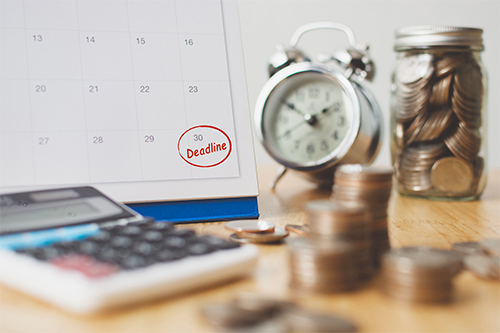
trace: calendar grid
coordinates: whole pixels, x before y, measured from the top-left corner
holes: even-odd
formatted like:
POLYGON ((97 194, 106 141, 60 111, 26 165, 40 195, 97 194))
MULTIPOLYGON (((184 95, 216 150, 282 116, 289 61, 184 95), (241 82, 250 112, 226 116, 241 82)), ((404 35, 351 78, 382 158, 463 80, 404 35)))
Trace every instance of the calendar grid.
MULTIPOLYGON (((177 38, 178 52, 179 58, 183 57, 182 56, 180 50, 181 47, 179 38, 178 40, 177 38)), ((186 104, 186 99, 185 92, 183 89, 183 95, 182 93, 184 104, 185 106, 186 104)), ((187 125, 188 121, 188 120, 186 112, 184 112, 184 118, 187 125)), ((175 29, 176 27, 176 32, 180 31, 179 30, 178 23, 176 19, 175 29)), ((174 7, 177 14, 177 1, 174 2, 174 7)), ((180 67, 180 71, 182 78, 183 76, 183 70, 181 65, 180 67)), ((190 177, 193 177, 192 170, 190 170, 190 177)), ((184 84, 185 82, 183 78, 181 81, 184 86, 184 84)))
POLYGON ((10 140, 8 144, 2 144, 2 167, 0 173, 0 186, 26 186, 30 185, 135 182, 159 180, 226 178, 239 177, 236 137, 221 0, 187 1, 144 1, 140 4, 126 0, 103 2, 77 0, 72 2, 26 1, 20 2, 1 0, 10 8, 22 6, 22 25, 13 19, 2 25, 2 52, 12 63, 12 68, 2 67, 1 82, 10 88, 2 88, 2 119, 2 141, 10 140), (226 147, 231 146, 231 155, 218 157, 225 162, 220 165, 209 160, 217 154, 202 158, 181 156, 198 149, 212 153, 207 147, 227 138, 226 147), (138 10, 156 17, 158 21, 151 23, 139 18, 138 10), (199 125, 211 125, 216 129, 209 131, 199 125), (184 134, 192 128, 201 128, 189 135, 184 134), (177 149, 182 136, 184 140, 181 151, 177 149), (25 98, 14 97, 20 90, 25 98))
MULTIPOLYGON (((33 126, 32 111, 32 110, 31 106, 32 102, 30 94, 28 94, 29 98, 28 103, 29 103, 30 123, 30 131, 29 136, 34 146, 33 126)), ((26 31, 26 16, 25 1, 23 0, 23 26, 26 31)), ((35 182, 36 182, 36 173, 33 171, 36 170, 36 163, 34 159, 32 162, 32 167, 33 173, 32 171, 32 176, 35 182)), ((30 80, 30 74, 29 65, 27 69, 28 77, 28 84, 30 85, 31 81, 30 80)), ((27 49, 27 40, 25 40, 26 47, 27 49)), ((31 148, 34 149, 34 147, 31 148)))
MULTIPOLYGON (((88 142, 86 146, 85 152, 87 163, 87 176, 89 180, 91 179, 90 168, 90 157, 88 144, 88 142)), ((76 15, 78 19, 77 18, 78 35, 81 40, 82 36, 80 29, 79 30, 80 25, 78 11, 78 2, 76 2, 75 5, 76 15)), ((85 91, 83 90, 85 89, 83 83, 81 87, 82 93, 82 103, 84 111, 86 109, 86 105, 84 95, 85 91)), ((81 46, 79 43, 80 66, 83 62, 82 57, 81 46)), ((87 133, 87 121, 86 117, 84 117, 84 121, 85 133, 87 133)), ((83 68, 83 66, 81 66, 81 74, 82 78, 84 77, 83 68)))
MULTIPOLYGON (((131 70, 133 81, 135 82, 134 58, 132 56, 131 58, 131 70)), ((141 180, 144 180, 142 161, 144 159, 142 158, 141 157, 141 163, 139 164, 141 177, 141 180)), ((127 19, 130 23, 129 10, 129 1, 127 1, 127 19)), ((136 110, 138 109, 136 94, 134 93, 133 97, 136 110)), ((139 132, 138 123, 139 125, 139 120, 136 111, 135 115, 137 126, 137 133, 139 132)), ((130 43, 130 37, 129 40, 129 44, 130 54, 132 54, 132 46, 130 43)), ((140 148, 140 138, 138 134, 137 136, 137 142, 140 148)), ((143 151, 140 149, 139 153, 142 157, 143 151)), ((129 32, 128 30, 129 36, 131 35, 130 30, 130 26, 128 26, 129 32)))

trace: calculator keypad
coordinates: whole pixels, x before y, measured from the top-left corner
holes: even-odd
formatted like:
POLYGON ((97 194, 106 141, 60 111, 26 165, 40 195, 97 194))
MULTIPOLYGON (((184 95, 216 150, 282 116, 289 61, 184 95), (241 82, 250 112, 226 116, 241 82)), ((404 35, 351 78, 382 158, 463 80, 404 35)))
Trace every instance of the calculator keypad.
POLYGON ((125 225, 117 225, 101 229, 97 234, 78 241, 62 242, 53 243, 48 246, 19 249, 15 251, 43 261, 47 261, 60 268, 78 271, 90 278, 98 278, 111 275, 123 270, 127 271, 146 267, 154 264, 178 260, 190 256, 199 256, 222 250, 237 248, 239 244, 212 236, 197 236, 193 230, 175 229, 172 224, 155 222, 151 220, 125 225))

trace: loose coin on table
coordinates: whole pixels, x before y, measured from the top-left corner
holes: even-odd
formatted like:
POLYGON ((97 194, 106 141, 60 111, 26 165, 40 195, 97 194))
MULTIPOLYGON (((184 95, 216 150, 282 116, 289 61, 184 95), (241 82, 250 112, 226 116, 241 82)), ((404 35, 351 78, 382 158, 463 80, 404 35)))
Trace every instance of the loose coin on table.
POLYGON ((493 279, 497 280, 500 279, 500 257, 495 256, 479 255, 469 255, 464 258, 464 265, 466 269, 475 275, 481 278, 486 279, 493 279))
POLYGON ((242 243, 269 243, 279 241, 283 239, 289 235, 288 231, 281 227, 276 227, 273 232, 259 233, 243 232, 235 233, 230 235, 229 239, 235 242, 242 243))
POLYGON ((452 243, 452 249, 453 250, 460 253, 464 255, 469 255, 484 254, 484 252, 479 243, 480 242, 460 242, 456 243, 452 243))
POLYGON ((270 232, 268 233, 274 232, 275 227, 273 223, 263 220, 237 220, 235 221, 230 221, 225 224, 225 228, 236 232, 237 233, 245 232, 248 233, 265 233, 270 232))
POLYGON ((500 238, 487 238, 489 239, 484 239, 479 242, 480 245, 483 250, 490 255, 496 256, 500 256, 500 238))
POLYGON ((287 224, 284 228, 290 232, 292 232, 301 236, 307 236, 310 232, 308 225, 297 225, 287 224))

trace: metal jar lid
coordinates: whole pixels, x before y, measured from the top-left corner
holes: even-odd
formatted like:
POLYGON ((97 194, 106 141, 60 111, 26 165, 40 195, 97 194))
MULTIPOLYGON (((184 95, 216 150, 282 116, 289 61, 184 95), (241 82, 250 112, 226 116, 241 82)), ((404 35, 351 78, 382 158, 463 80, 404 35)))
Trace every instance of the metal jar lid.
POLYGON ((476 51, 483 51, 484 47, 482 37, 483 30, 478 28, 453 27, 447 26, 410 26, 396 30, 395 34, 396 38, 394 49, 397 51, 402 51, 414 48, 425 48, 439 46, 446 46, 467 47, 476 51))

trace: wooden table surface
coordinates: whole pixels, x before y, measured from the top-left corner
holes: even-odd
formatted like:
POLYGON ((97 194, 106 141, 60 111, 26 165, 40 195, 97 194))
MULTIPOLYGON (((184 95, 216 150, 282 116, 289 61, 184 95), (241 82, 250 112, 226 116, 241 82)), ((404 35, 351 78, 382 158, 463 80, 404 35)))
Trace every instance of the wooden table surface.
MULTIPOLYGON (((362 332, 500 332, 500 282, 479 279, 466 271, 455 278, 453 299, 452 303, 441 305, 418 305, 403 303, 387 298, 379 291, 380 279, 376 277, 361 289, 348 293, 312 296, 296 296, 288 287, 288 272, 286 245, 259 245, 259 260, 253 276, 245 279, 185 294, 172 298, 150 302, 103 314, 81 317, 65 313, 51 306, 4 286, 0 286, 0 332, 211 332, 215 330, 198 314, 201 304, 213 302, 228 302, 237 291, 248 291, 282 299, 292 300, 307 308, 346 317, 356 323, 362 332)), ((481 200, 472 202, 439 202, 403 197, 393 193, 389 210, 389 231, 392 246, 427 245, 448 249, 453 242, 478 240, 487 237, 500 237, 500 170, 494 170, 489 173, 487 186, 481 200)), ((328 197, 330 192, 317 190, 310 184, 293 174, 287 174, 273 193, 266 187, 275 174, 275 166, 260 166, 259 170, 260 194, 259 201, 261 218, 274 222, 278 226, 307 223, 302 205, 309 200, 328 197)), ((207 223, 182 226, 206 234, 229 236, 222 223, 207 223)))

